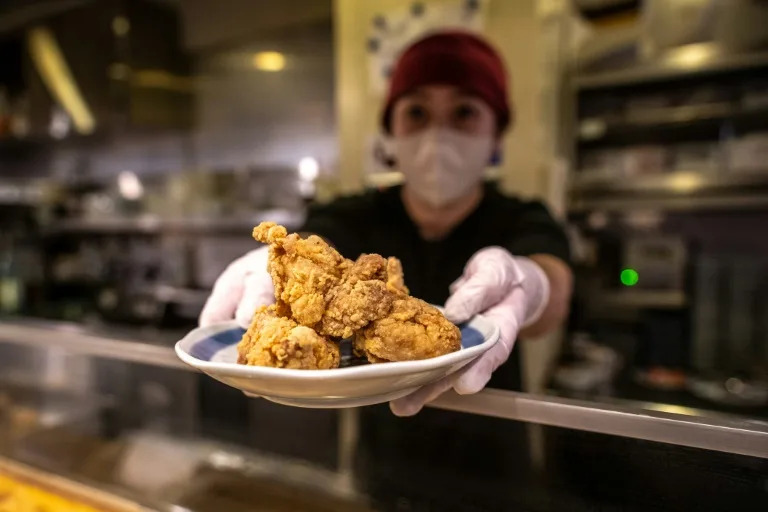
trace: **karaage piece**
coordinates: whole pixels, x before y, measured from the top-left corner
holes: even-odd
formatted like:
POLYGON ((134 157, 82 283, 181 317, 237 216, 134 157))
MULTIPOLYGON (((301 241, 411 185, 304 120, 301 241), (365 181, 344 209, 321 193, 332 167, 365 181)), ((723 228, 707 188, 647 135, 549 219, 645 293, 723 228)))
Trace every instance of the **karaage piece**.
POLYGON ((341 282, 330 290, 328 297, 328 303, 321 322, 317 329, 323 335, 346 338, 352 336, 354 332, 366 326, 372 321, 383 317, 389 313, 395 296, 390 290, 387 282, 388 262, 383 257, 373 254, 361 256, 344 271, 341 282))
POLYGON ((261 224, 254 229, 253 235, 256 240, 270 244, 270 252, 268 268, 274 284, 277 303, 280 308, 290 310, 289 316, 302 325, 313 328, 321 335, 342 338, 349 337, 372 321, 383 317, 390 311, 395 294, 406 294, 400 262, 393 258, 389 260, 374 254, 361 256, 354 262, 345 259, 317 235, 302 239, 296 234, 288 234, 285 228, 269 222, 261 224))
POLYGON ((409 291, 405 284, 403 268, 400 260, 394 257, 389 257, 387 260, 387 289, 395 294, 408 295, 409 291))
POLYGON ((275 294, 278 304, 283 303, 290 308, 292 318, 302 325, 312 327, 320 322, 326 310, 329 291, 341 282, 343 271, 349 267, 349 262, 321 238, 313 235, 305 239, 296 234, 288 234, 285 228, 274 223, 265 222, 253 229, 253 237, 263 243, 270 244, 268 267, 275 289, 275 294))
POLYGON ((461 346, 461 334, 459 329, 444 317, 438 309, 419 299, 408 296, 402 296, 395 299, 389 315, 373 322, 355 336, 355 352, 359 355, 365 355, 372 363, 427 359, 459 350, 461 346))
POLYGON ((313 329, 299 325, 293 319, 278 316, 275 306, 264 306, 255 313, 251 324, 238 345, 238 363, 250 365, 295 369, 330 369, 339 367, 340 354, 338 345, 317 334, 313 329))

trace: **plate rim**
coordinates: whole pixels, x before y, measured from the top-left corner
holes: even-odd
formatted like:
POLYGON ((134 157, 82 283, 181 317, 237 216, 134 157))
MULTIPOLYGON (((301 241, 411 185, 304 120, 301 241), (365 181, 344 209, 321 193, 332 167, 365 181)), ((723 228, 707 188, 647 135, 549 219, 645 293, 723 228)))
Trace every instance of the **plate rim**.
POLYGON ((421 360, 393 362, 320 370, 302 370, 206 361, 196 358, 183 349, 182 345, 189 343, 189 338, 200 329, 209 329, 213 332, 219 332, 224 328, 243 328, 232 320, 194 329, 177 342, 174 347, 176 354, 184 363, 205 373, 230 377, 249 378, 266 378, 280 380, 355 380, 364 378, 400 376, 428 371, 465 362, 467 364, 492 348, 498 343, 501 333, 499 326, 482 315, 477 314, 467 324, 477 319, 486 323, 491 329, 490 335, 481 344, 440 356, 421 360))

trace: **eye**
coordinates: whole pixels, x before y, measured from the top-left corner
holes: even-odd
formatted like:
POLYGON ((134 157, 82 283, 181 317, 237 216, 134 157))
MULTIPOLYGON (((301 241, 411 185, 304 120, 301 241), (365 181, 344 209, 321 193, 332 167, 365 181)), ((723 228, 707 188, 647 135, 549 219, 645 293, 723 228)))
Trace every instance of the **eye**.
POLYGON ((406 111, 406 115, 409 120, 413 121, 420 122, 424 121, 427 117, 427 111, 422 105, 416 104, 412 104, 407 107, 406 111))
POLYGON ((473 105, 467 103, 456 106, 454 115, 457 121, 467 121, 475 118, 479 113, 477 108, 473 105))

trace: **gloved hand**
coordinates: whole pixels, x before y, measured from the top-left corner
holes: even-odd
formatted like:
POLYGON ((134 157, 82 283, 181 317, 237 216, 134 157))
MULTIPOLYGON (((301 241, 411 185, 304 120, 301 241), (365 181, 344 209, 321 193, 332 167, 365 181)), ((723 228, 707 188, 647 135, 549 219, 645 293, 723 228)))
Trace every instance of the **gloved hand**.
POLYGON ((247 328, 256 310, 259 306, 275 303, 274 289, 271 277, 267 270, 268 247, 264 246, 248 253, 230 264, 218 278, 199 318, 199 325, 204 326, 219 322, 235 319, 241 327, 247 328))
POLYGON ((411 394, 389 403, 393 413, 399 416, 410 416, 420 411, 424 404, 433 400, 450 388, 461 394, 473 394, 483 389, 490 379, 493 372, 508 359, 520 330, 536 322, 549 302, 549 281, 543 270, 533 261, 524 257, 515 257, 503 248, 489 247, 477 252, 466 265, 463 275, 451 287, 451 295, 445 306, 446 318, 457 324, 464 323, 477 313, 481 313, 501 329, 500 339, 496 345, 463 369, 435 383, 423 387, 411 394))

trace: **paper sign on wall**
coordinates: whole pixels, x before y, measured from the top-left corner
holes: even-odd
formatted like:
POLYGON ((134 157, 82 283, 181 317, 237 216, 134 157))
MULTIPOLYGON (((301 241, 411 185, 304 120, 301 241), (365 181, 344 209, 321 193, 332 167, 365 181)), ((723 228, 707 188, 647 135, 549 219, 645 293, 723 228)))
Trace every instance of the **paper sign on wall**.
POLYGON ((413 2, 409 7, 375 15, 371 21, 369 37, 367 42, 369 59, 369 82, 372 92, 377 95, 382 95, 386 90, 389 78, 396 60, 402 50, 414 41, 423 37, 430 32, 442 29, 453 28, 477 32, 484 28, 484 21, 488 0, 447 0, 440 2, 413 2))

